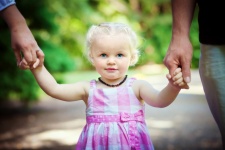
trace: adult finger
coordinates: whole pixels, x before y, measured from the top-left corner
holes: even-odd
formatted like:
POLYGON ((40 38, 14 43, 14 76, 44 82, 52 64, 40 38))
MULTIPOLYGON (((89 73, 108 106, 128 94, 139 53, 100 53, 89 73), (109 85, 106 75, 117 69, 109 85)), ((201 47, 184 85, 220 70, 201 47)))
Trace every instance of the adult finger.
POLYGON ((177 84, 183 89, 189 89, 189 85, 184 82, 177 84))
POLYGON ((186 62, 182 64, 182 72, 184 80, 186 83, 190 83, 191 81, 190 65, 190 62, 186 62))
POLYGON ((40 61, 38 66, 42 66, 44 62, 44 56, 45 56, 42 50, 38 50, 37 52, 36 50, 37 57, 39 60, 40 61))
POLYGON ((27 61, 28 65, 30 65, 34 63, 35 61, 34 62, 33 57, 32 50, 24 50, 26 49, 22 50, 23 55, 25 60, 27 61))
POLYGON ((176 60, 173 56, 170 55, 172 54, 167 54, 164 59, 163 62, 165 66, 166 66, 169 71, 169 73, 173 78, 173 75, 175 71, 178 67, 178 64, 176 60))
POLYGON ((14 52, 16 59, 17 65, 18 67, 22 59, 20 51, 16 50, 14 50, 14 52))
POLYGON ((32 48, 31 52, 32 60, 31 59, 31 64, 34 64, 36 62, 37 58, 36 52, 36 48, 32 48))
POLYGON ((181 88, 185 89, 189 89, 189 85, 188 84, 184 84, 186 85, 181 88))

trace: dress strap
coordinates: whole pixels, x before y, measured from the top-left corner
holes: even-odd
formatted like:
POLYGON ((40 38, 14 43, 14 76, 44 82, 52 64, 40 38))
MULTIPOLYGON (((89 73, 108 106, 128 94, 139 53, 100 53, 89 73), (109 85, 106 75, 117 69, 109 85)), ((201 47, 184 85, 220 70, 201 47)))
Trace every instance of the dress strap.
POLYGON ((96 88, 96 81, 94 79, 90 81, 90 88, 93 89, 91 88, 96 88))
POLYGON ((133 83, 133 82, 137 79, 133 77, 131 79, 130 77, 127 83, 127 86, 130 87, 131 87, 133 83))

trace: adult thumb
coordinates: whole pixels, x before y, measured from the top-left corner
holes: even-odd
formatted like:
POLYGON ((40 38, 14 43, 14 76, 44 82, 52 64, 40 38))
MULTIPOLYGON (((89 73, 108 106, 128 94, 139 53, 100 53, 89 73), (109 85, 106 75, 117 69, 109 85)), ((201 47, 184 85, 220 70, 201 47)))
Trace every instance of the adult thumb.
POLYGON ((186 61, 186 63, 182 65, 182 72, 184 80, 186 83, 190 83, 191 81, 191 76, 190 67, 190 63, 187 63, 186 61))

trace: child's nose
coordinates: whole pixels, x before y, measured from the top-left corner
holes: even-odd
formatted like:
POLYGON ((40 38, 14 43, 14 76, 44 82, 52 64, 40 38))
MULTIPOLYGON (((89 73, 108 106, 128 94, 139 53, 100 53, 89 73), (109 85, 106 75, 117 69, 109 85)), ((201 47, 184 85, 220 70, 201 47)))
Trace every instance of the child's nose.
POLYGON ((108 60, 108 64, 115 64, 115 59, 113 57, 109 57, 108 60))

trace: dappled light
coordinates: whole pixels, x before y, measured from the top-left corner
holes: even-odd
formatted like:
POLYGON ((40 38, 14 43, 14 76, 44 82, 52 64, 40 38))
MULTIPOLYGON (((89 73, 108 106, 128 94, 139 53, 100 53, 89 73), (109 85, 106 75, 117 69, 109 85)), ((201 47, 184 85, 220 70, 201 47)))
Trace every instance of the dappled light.
MULTIPOLYGON (((157 0, 145 0, 141 1, 135 0, 130 0, 126 1, 122 0, 112 1, 114 0, 104 1, 79 1, 75 0, 65 1, 54 1, 50 0, 38 1, 18 1, 17 6, 25 18, 40 48, 45 53, 45 66, 52 74, 59 73, 66 73, 75 71, 92 70, 92 66, 83 55, 86 48, 85 43, 86 34, 89 27, 94 24, 99 24, 103 22, 118 22, 126 24, 132 27, 137 34, 139 43, 138 48, 140 51, 140 60, 134 68, 149 64, 162 64, 165 55, 170 41, 172 21, 171 14, 170 1, 166 0, 159 1, 157 0)), ((40 97, 39 89, 33 77, 29 71, 22 71, 17 68, 14 55, 10 45, 10 38, 8 28, 1 19, 0 22, 1 34, 0 38, 1 52, 0 58, 2 64, 7 64, 7 66, 4 65, 0 65, 1 73, 0 78, 4 80, 0 80, 0 99, 5 100, 17 99, 19 101, 24 101, 28 103, 32 101, 37 101, 40 97)), ((192 67, 197 68, 198 66, 198 55, 194 55, 192 67)), ((197 38, 192 38, 193 47, 198 47, 199 45, 197 38)), ((147 73, 151 72, 154 73, 159 71, 156 67, 151 70, 141 69, 147 73)), ((192 27, 195 32, 198 28, 197 25, 193 23, 192 27)), ((61 83, 65 82, 60 76, 56 80, 61 83)), ((199 49, 195 49, 195 53, 199 53, 199 49)))
MULTIPOLYGON (((45 65, 49 72, 54 76, 58 83, 72 83, 85 80, 98 79, 99 75, 94 70, 93 65, 84 57, 86 33, 89 27, 94 24, 98 24, 104 22, 118 22, 128 24, 137 32, 140 52, 140 59, 136 66, 132 66, 128 73, 128 77, 135 77, 139 79, 147 80, 155 88, 160 90, 169 82, 166 78, 168 71, 163 64, 163 59, 167 51, 172 31, 172 22, 170 0, 108 0, 104 1, 92 0, 76 0, 58 1, 48 0, 34 1, 30 0, 26 1, 18 0, 17 5, 19 9, 25 18, 38 44, 45 55, 45 65)), ((41 89, 36 82, 30 70, 23 71, 17 67, 14 54, 10 44, 10 35, 7 25, 0 19, 0 47, 1 51, 0 60, 0 128, 0 149, 17 150, 28 149, 47 150, 68 150, 75 149, 78 139, 86 122, 85 117, 85 113, 86 107, 83 101, 69 102, 62 101, 49 97, 41 89)), ((194 53, 192 61, 192 81, 189 85, 190 89, 181 91, 177 98, 172 104, 165 108, 158 108, 152 107, 146 104, 146 123, 156 150, 220 150, 222 145, 219 130, 212 116, 205 98, 200 78, 198 73, 199 49, 197 18, 194 16, 190 36, 192 44, 193 42, 194 53)))

